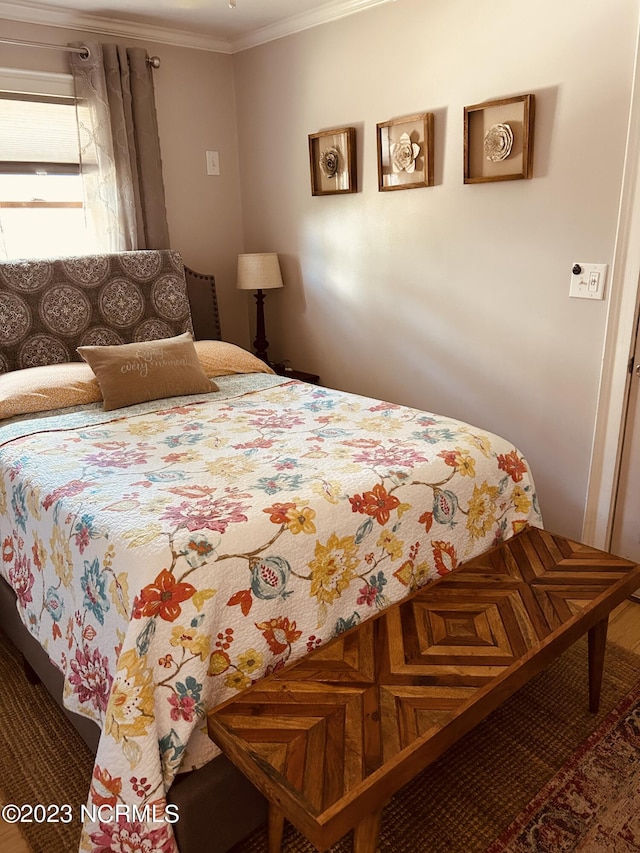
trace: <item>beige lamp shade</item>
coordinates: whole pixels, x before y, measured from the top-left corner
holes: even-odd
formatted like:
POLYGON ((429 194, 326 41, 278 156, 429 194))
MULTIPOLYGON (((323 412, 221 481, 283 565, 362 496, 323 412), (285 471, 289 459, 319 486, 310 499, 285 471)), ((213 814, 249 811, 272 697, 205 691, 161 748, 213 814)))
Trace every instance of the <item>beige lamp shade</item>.
POLYGON ((237 289, 260 290, 279 288, 284 287, 277 253, 254 253, 252 254, 242 254, 238 256, 237 275, 237 289))

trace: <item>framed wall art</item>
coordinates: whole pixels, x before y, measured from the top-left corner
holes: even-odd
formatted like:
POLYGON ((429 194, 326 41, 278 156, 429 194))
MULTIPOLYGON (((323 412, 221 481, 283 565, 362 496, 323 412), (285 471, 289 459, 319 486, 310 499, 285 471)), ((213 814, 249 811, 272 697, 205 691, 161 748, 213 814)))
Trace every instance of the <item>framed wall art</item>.
POLYGON ((310 171, 312 196, 345 193, 353 193, 357 191, 356 162, 356 132, 354 126, 315 133, 309 136, 310 171))
POLYGON ((432 186, 434 181, 433 170, 433 113, 426 113, 400 118, 377 124, 378 187, 380 191, 400 190, 432 186))
POLYGON ((533 162, 534 94, 490 101, 464 108, 464 183, 490 182, 531 178, 533 162))

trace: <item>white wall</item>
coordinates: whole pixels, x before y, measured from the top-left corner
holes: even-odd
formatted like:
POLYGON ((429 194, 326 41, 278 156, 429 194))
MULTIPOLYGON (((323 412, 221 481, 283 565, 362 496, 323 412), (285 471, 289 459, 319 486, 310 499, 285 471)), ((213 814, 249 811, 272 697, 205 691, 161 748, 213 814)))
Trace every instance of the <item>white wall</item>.
POLYGON ((289 358, 296 367, 320 373, 324 384, 455 416, 513 439, 532 465, 547 528, 575 537, 581 534, 607 303, 568 299, 570 272, 574 261, 612 263, 638 18, 637 0, 570 0, 515 3, 510 0, 401 0, 234 56, 245 250, 280 252, 286 289, 267 294, 267 330, 273 358, 289 358), (529 92, 536 94, 534 179, 472 186, 462 184, 463 106, 529 92), (375 123, 423 111, 435 113, 435 187, 401 192, 377 192, 375 123), (358 194, 315 198, 310 195, 307 134, 348 124, 358 128, 358 194))
MULTIPOLYGON (((171 246, 182 253, 185 263, 200 272, 215 274, 224 337, 243 346, 248 345, 248 312, 246 295, 235 290, 236 256, 242 249, 242 237, 235 107, 232 58, 226 55, 160 44, 137 42, 162 59, 160 68, 153 72, 171 246), (205 152, 208 148, 220 153, 221 176, 206 176, 205 152)), ((134 40, 85 33, 65 29, 0 20, 2 34, 9 38, 63 45, 77 40, 90 39, 136 44, 134 40)), ((43 71, 68 72, 68 54, 61 52, 0 44, 0 66, 43 71)))

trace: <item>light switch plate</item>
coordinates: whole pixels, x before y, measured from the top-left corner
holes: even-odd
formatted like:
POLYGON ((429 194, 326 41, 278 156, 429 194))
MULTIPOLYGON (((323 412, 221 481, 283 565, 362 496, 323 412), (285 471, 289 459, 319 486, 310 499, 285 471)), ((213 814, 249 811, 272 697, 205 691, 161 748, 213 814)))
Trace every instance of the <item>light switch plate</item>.
POLYGON ((604 300, 605 283, 608 264, 595 264, 578 262, 573 265, 572 270, 569 297, 600 300, 604 300))
POLYGON ((213 151, 207 150, 206 155, 207 175, 212 175, 216 176, 220 175, 220 169, 219 154, 217 151, 213 151))

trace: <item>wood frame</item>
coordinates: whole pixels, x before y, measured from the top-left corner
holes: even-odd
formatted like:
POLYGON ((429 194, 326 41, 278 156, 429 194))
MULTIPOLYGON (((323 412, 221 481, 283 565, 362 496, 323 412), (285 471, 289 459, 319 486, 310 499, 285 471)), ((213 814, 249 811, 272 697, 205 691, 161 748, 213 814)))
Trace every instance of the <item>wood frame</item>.
POLYGON ((424 113, 416 115, 399 118, 377 124, 377 141, 378 187, 379 191, 391 191, 433 186, 434 181, 433 166, 433 113, 424 113), (400 146, 404 144, 406 156, 402 158, 403 150, 400 146), (398 156, 394 163, 394 146, 398 156), (412 153, 408 148, 409 144, 414 147, 412 153), (404 161, 409 165, 403 166, 404 161), (401 139, 406 135, 407 139, 401 139))
POLYGON ((532 93, 519 96, 495 100, 464 107, 464 184, 524 179, 532 178, 533 171, 533 137, 535 98, 532 93), (500 158, 493 161, 485 156, 485 147, 489 129, 506 124, 512 137, 512 141, 505 150, 495 155, 500 158))
POLYGON ((313 196, 351 193, 357 192, 356 151, 356 127, 346 127, 310 134, 308 138, 310 163, 311 190, 313 196))

